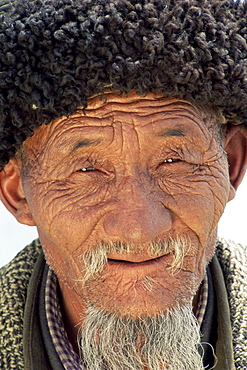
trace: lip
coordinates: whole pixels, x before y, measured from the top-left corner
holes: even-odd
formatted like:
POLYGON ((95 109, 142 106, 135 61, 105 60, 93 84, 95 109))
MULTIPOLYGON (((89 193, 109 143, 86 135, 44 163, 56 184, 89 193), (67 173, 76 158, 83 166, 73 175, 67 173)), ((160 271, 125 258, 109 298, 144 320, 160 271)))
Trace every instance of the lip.
POLYGON ((116 252, 110 253, 107 257, 108 260, 111 261, 131 263, 144 263, 156 260, 170 254, 171 253, 162 254, 164 255, 150 256, 151 255, 144 251, 139 252, 139 251, 135 253, 135 252, 122 253, 120 254, 116 252))
POLYGON ((139 270, 143 271, 146 269, 154 268, 156 269, 160 267, 170 266, 173 260, 173 255, 169 253, 168 254, 160 256, 153 258, 144 259, 142 255, 141 259, 136 256, 132 258, 131 259, 128 255, 128 259, 121 256, 118 260, 118 258, 108 258, 108 263, 109 268, 114 269, 135 270, 139 270))

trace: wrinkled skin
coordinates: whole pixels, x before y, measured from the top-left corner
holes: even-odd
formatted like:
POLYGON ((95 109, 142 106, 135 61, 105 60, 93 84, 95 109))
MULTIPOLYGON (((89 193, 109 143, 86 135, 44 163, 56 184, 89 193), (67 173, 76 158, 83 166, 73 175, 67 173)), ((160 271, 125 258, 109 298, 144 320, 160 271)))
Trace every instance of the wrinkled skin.
POLYGON ((106 102, 94 98, 90 99, 85 115, 80 111, 69 118, 64 117, 38 129, 33 136, 25 142, 24 151, 23 186, 34 222, 37 226, 47 260, 58 276, 68 320, 75 324, 79 322, 88 302, 106 310, 133 317, 151 315, 169 308, 192 300, 204 275, 206 266, 214 253, 217 224, 227 202, 232 196, 228 173, 227 159, 223 149, 214 117, 201 111, 185 101, 173 99, 165 99, 158 95, 137 96, 133 92, 127 99, 108 92, 106 102), (131 253, 127 255, 112 254, 99 278, 83 283, 84 267, 81 256, 85 250, 95 248, 100 241, 121 241, 131 243, 131 253), (192 239, 192 247, 186 255, 180 270, 175 275, 168 270, 173 256, 169 255, 152 261, 145 251, 149 242, 177 235, 186 235, 192 239), (154 279, 156 283, 151 291, 144 288, 141 282, 147 276, 154 279), (138 253, 139 246, 144 247, 144 252, 138 253), (173 162, 163 162, 171 158, 173 162))

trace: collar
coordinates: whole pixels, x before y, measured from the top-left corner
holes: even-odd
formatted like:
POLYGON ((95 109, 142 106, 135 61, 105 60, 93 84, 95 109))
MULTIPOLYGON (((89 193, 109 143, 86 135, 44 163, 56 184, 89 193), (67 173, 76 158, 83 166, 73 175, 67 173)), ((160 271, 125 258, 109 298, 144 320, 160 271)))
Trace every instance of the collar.
MULTIPOLYGON (((41 253, 37 261, 29 283, 25 308, 24 319, 24 336, 23 340, 24 348, 24 363, 25 370, 64 370, 64 367, 54 347, 48 327, 45 312, 45 293, 46 279, 48 271, 48 267, 45 263, 43 253, 41 253)), ((215 351, 218 359, 218 363, 214 370, 235 370, 232 341, 232 334, 230 322, 229 304, 223 274, 216 255, 214 257, 209 267, 212 272, 213 285, 215 286, 217 307, 216 314, 217 330, 215 351)))
MULTIPOLYGON (((74 350, 68 338, 64 325, 62 317, 60 304, 59 299, 59 291, 57 279, 55 275, 52 270, 48 267, 47 272, 45 286, 45 311, 50 337, 58 357, 63 365, 65 370, 85 369, 79 358, 77 354, 74 350)), ((201 326, 205 315, 207 305, 208 295, 208 279, 206 274, 201 284, 198 308, 196 313, 196 317, 200 326, 201 326)))

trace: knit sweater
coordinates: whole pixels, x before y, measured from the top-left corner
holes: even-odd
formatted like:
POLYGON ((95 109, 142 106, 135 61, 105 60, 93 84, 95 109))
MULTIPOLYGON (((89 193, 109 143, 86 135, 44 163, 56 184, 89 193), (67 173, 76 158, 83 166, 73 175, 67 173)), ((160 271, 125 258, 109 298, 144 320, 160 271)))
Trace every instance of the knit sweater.
MULTIPOLYGON (((15 259, 0 270, 0 337, 0 369, 6 370, 10 370, 16 369, 20 370, 24 369, 23 341, 23 318, 28 286, 36 260, 41 251, 41 246, 39 240, 35 240, 16 256, 15 259)), ((224 274, 229 300, 232 327, 233 337, 233 345, 236 370, 240 370, 247 369, 247 298, 247 251, 243 246, 230 242, 222 241, 217 242, 216 252, 224 274)))

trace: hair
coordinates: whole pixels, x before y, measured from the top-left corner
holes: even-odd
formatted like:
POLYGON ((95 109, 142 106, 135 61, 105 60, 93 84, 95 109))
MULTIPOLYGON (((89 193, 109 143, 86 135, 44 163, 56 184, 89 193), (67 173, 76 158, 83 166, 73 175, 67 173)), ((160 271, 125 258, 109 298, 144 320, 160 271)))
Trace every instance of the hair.
POLYGON ((222 113, 229 124, 247 124, 247 1, 226 0, 96 0, 0 0, 0 170, 13 158, 24 141, 33 134, 34 130, 41 124, 48 124, 56 118, 73 114, 79 107, 86 108, 88 98, 94 95, 104 96, 104 91, 111 90, 125 95, 134 90, 141 95, 151 92, 160 92, 166 97, 181 98, 222 113))
POLYGON ((117 316, 113 313, 103 311, 92 306, 88 307, 86 319, 82 322, 78 335, 78 344, 80 356, 87 369, 94 370, 140 370, 144 369, 155 370, 167 369, 172 370, 203 370, 202 348, 200 344, 200 332, 190 304, 184 306, 171 308, 165 313, 160 313, 152 317, 147 316, 142 318, 132 319, 128 317, 117 316))
MULTIPOLYGON (((123 254, 133 252, 133 249, 137 253, 143 253, 143 247, 137 249, 137 247, 132 245, 129 243, 124 243, 120 241, 116 242, 107 242, 101 241, 95 248, 87 250, 83 253, 82 258, 85 265, 85 271, 84 282, 88 281, 90 278, 95 277, 102 272, 103 268, 107 261, 107 258, 110 253, 118 252, 118 254, 123 254)), ((168 267, 168 271, 169 271, 173 274, 177 273, 182 268, 184 256, 188 253, 190 249, 192 244, 191 239, 187 236, 179 235, 175 237, 166 237, 166 239, 162 239, 150 242, 147 247, 147 251, 149 256, 154 258, 169 253, 173 255, 173 260, 170 267, 168 267)))

